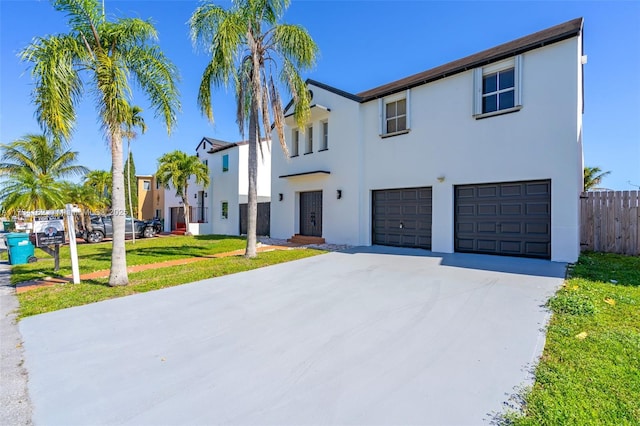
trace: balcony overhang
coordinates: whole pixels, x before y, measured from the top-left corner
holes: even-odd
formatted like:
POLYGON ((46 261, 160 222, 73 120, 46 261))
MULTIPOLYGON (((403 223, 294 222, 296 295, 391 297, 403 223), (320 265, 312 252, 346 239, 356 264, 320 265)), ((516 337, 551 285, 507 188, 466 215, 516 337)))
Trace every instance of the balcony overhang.
MULTIPOLYGON (((310 106, 310 121, 314 121, 328 118, 329 114, 331 110, 330 108, 319 104, 314 104, 310 106)), ((293 109, 288 113, 284 116, 286 124, 295 127, 295 121, 293 109)))
POLYGON ((330 174, 330 171, 322 170, 315 170, 317 171, 312 171, 293 174, 279 176, 279 178, 283 178, 290 179, 294 178, 311 177, 321 177, 326 176, 330 174))

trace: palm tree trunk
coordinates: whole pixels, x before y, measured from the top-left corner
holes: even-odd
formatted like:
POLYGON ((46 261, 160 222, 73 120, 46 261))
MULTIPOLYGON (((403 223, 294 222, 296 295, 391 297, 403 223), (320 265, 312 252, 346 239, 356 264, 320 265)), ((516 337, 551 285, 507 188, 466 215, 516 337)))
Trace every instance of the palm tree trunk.
POLYGON ((120 132, 116 130, 111 136, 112 170, 112 218, 113 228, 112 255, 109 281, 109 285, 114 286, 119 286, 128 285, 128 280, 126 260, 125 233, 125 202, 124 185, 122 136, 120 132))
POLYGON ((258 117, 259 113, 258 102, 254 95, 251 102, 251 110, 249 119, 248 168, 248 181, 249 185, 248 190, 247 227, 247 244, 245 254, 245 258, 253 258, 257 256, 257 239, 256 235, 257 229, 257 173, 258 163, 257 163, 259 136, 259 126, 258 117))
POLYGON ((183 204, 185 223, 186 228, 185 235, 189 236, 193 234, 189 231, 190 216, 190 211, 188 199, 189 199, 188 192, 188 184, 185 184, 184 187, 183 204))
POLYGON ((131 139, 127 138, 128 145, 127 168, 127 174, 128 196, 129 211, 132 219, 131 221, 132 243, 135 244, 135 240, 136 236, 135 237, 134 220, 134 216, 132 207, 131 184, 130 174, 131 164, 131 159, 130 140, 131 139))

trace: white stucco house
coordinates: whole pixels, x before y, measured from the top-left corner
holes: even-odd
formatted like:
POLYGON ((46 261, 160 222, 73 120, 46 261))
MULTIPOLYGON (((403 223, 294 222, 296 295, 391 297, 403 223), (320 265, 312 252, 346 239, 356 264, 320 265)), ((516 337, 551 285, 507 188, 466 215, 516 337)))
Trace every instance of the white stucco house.
MULTIPOLYGON (((188 188, 188 197, 191 210, 188 228, 194 235, 218 234, 227 235, 239 235, 243 233, 241 227, 247 220, 242 221, 240 211, 247 202, 248 186, 248 145, 246 141, 232 143, 210 138, 204 137, 196 147, 196 154, 209 168, 210 183, 207 188, 190 181, 188 188)), ((258 183, 257 187, 259 210, 266 209, 267 218, 270 199, 271 173, 271 142, 265 139, 262 143, 262 155, 258 154, 258 183)), ((185 228, 182 200, 175 196, 175 188, 165 189, 165 232, 179 232, 185 228)))
POLYGON ((417 247, 445 253, 462 252, 524 256, 571 262, 579 256, 579 195, 583 186, 582 125, 583 97, 583 20, 579 18, 391 83, 353 95, 313 80, 306 81, 312 93, 311 119, 304 129, 297 129, 289 106, 286 133, 290 159, 277 154, 272 157, 271 235, 276 238, 290 238, 296 234, 319 237, 331 243, 417 247))

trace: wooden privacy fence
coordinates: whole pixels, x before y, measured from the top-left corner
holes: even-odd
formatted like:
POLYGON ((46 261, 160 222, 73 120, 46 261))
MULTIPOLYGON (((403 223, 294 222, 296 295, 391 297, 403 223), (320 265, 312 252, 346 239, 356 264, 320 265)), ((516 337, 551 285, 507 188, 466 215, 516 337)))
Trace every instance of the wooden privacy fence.
POLYGON ((599 252, 607 252, 631 255, 640 255, 640 191, 595 191, 583 193, 580 197, 581 205, 581 249, 599 252))

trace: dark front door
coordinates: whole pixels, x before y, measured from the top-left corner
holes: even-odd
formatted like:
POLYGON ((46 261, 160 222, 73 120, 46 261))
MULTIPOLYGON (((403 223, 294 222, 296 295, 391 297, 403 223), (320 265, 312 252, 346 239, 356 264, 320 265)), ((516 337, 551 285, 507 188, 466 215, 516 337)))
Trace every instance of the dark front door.
POLYGON ((455 251, 468 252, 546 258, 551 258, 551 180, 468 185, 455 186, 455 251))
POLYGON ((322 237, 322 191, 316 191, 312 192, 300 192, 300 233, 301 235, 322 237))
POLYGON ((432 217, 432 187, 421 187, 419 188, 410 188, 379 190, 373 191, 372 198, 373 216, 372 220, 373 224, 372 240, 373 244, 431 249, 432 217))

